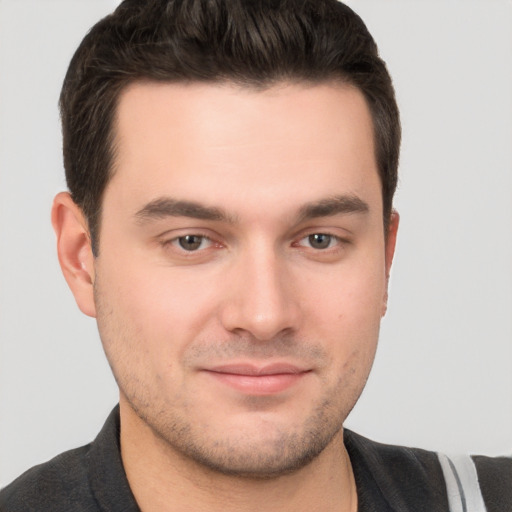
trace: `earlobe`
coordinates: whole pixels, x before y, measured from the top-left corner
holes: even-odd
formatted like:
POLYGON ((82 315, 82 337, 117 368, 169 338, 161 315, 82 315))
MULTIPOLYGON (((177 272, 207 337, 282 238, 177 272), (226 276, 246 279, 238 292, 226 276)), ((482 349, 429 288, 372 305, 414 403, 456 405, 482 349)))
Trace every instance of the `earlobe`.
POLYGON ((388 295, 389 280, 391 268, 395 251, 399 221, 399 215, 397 211, 393 210, 389 223, 386 240, 385 257, 386 284, 385 293, 383 298, 382 317, 386 314, 387 309, 388 295))
POLYGON ((57 249, 59 261, 63 274, 74 296, 78 306, 83 313, 91 317, 96 317, 93 288, 94 280, 94 260, 87 222, 81 210, 75 203, 68 192, 61 192, 55 197, 52 208, 52 223, 57 239, 57 249))

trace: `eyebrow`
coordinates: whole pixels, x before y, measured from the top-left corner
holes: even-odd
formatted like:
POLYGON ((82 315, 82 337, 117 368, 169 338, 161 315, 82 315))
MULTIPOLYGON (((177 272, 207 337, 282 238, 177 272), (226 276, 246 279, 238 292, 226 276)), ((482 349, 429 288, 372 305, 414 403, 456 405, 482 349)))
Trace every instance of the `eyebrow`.
POLYGON ((298 217, 300 222, 321 217, 327 217, 342 214, 365 214, 369 212, 369 205, 359 197, 352 195, 341 195, 339 196, 333 196, 318 201, 305 204, 300 208, 298 217))
MULTIPOLYGON (((149 202, 134 215, 141 225, 152 220, 163 219, 169 217, 187 217, 201 220, 220 221, 232 223, 236 223, 236 217, 230 215, 221 208, 208 206, 192 201, 179 200, 169 197, 162 197, 149 202)), ((332 216, 340 214, 369 213, 369 205, 357 196, 349 195, 342 195, 327 198, 305 204, 298 210, 298 223, 315 218, 332 216)))
POLYGON ((190 201, 177 200, 170 197, 163 197, 154 200, 145 205, 143 208, 136 212, 135 216, 139 223, 143 224, 151 220, 163 219, 167 217, 188 217, 202 220, 234 222, 234 218, 226 213, 223 209, 216 207, 209 207, 196 202, 190 201))

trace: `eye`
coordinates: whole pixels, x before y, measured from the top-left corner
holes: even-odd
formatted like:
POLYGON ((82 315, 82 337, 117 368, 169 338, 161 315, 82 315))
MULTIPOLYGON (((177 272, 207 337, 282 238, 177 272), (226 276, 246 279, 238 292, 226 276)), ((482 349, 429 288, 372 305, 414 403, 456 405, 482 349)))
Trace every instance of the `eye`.
POLYGON ((299 245, 304 246, 308 246, 314 249, 323 250, 331 248, 339 243, 339 238, 333 235, 322 233, 315 233, 309 235, 305 237, 299 241, 299 245))
POLYGON ((173 245, 178 246, 182 249, 189 252, 197 251, 201 249, 205 249, 211 245, 211 240, 204 236, 200 235, 186 235, 177 238, 172 241, 173 245))

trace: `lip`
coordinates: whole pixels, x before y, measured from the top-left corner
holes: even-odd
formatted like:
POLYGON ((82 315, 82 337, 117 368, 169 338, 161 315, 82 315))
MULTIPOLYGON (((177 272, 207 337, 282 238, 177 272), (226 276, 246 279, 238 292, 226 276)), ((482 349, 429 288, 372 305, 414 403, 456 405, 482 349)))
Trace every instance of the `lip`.
POLYGON ((300 382, 311 370, 299 367, 295 365, 287 363, 274 363, 265 365, 261 365, 242 363, 236 363, 211 367, 203 370, 209 377, 242 393, 257 396, 277 394, 287 390, 300 382))

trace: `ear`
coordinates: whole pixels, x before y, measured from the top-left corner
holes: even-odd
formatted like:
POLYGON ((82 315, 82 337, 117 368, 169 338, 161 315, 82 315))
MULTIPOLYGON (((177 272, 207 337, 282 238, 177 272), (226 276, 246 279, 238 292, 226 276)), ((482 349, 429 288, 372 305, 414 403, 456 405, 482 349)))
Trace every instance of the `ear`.
POLYGON ((388 227, 385 249, 385 260, 386 282, 386 288, 383 303, 382 316, 384 316, 387 310, 389 280, 391 268, 395 251, 397 235, 399 224, 399 215, 397 211, 393 210, 388 227))
POLYGON ((83 313, 92 317, 96 317, 93 288, 94 278, 94 259, 87 222, 81 210, 75 203, 68 192, 61 192, 55 197, 52 208, 52 223, 57 239, 57 249, 59 262, 64 276, 70 289, 74 296, 78 306, 83 313))

